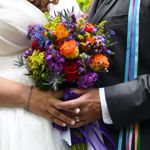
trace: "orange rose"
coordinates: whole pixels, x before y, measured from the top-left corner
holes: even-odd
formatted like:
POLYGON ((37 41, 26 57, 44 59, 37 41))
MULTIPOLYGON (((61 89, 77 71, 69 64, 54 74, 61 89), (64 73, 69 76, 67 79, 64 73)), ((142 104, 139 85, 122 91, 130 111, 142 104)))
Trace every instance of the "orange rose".
POLYGON ((110 65, 108 59, 105 55, 99 54, 95 54, 97 55, 93 56, 91 66, 92 70, 98 72, 103 70, 107 70, 107 69, 109 66, 110 65))
POLYGON ((58 24, 53 32, 54 34, 57 38, 57 40, 63 39, 68 37, 69 36, 69 32, 68 31, 65 27, 64 24, 58 24))
POLYGON ((60 48, 60 53, 68 59, 73 59, 77 57, 78 57, 79 53, 79 50, 75 40, 71 39, 73 40, 65 41, 64 43, 60 48))

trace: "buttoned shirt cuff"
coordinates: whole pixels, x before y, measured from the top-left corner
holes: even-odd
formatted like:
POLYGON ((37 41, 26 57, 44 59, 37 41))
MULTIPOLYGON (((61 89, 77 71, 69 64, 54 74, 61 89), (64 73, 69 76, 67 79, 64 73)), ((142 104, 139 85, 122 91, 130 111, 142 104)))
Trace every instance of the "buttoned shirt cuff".
POLYGON ((99 93, 101 105, 102 113, 102 118, 104 123, 107 124, 113 124, 113 122, 110 116, 108 108, 106 101, 105 93, 105 89, 103 88, 99 88, 99 93))

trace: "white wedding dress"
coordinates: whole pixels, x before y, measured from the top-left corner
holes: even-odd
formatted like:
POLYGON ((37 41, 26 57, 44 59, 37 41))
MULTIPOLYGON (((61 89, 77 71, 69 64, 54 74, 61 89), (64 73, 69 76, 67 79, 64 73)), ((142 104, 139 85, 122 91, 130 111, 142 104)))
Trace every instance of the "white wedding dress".
MULTIPOLYGON (((44 24, 46 21, 42 12, 27 1, 25 0, 0 0, 0 76, 5 78, 19 82, 27 85, 31 85, 32 81, 28 77, 23 74, 27 73, 25 68, 18 68, 14 65, 16 59, 17 61, 17 56, 21 54, 22 50, 30 46, 30 42, 26 38, 28 25, 33 24, 44 24)), ((67 150, 66 146, 62 138, 63 136, 55 130, 53 128, 50 121, 26 111, 24 109, 14 108, 0 108, 0 150, 67 150)), ((75 0, 60 0, 59 4, 54 6, 53 4, 49 4, 50 12, 53 16, 53 11, 60 11, 66 8, 72 9, 73 5, 77 14, 81 12, 80 11, 78 6, 75 0)))

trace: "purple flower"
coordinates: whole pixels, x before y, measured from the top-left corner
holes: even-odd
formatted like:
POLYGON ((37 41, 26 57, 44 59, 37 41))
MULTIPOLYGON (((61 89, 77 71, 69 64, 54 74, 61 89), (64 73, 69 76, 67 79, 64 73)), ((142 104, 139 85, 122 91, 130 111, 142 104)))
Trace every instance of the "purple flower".
POLYGON ((68 41, 72 39, 74 39, 74 35, 72 33, 70 36, 65 39, 68 41))
POLYGON ((28 33, 27 37, 30 41, 30 39, 34 39, 35 40, 37 45, 38 45, 39 48, 44 48, 45 44, 45 37, 43 36, 44 32, 44 29, 42 25, 30 25, 28 28, 28 33))
POLYGON ((106 51, 108 49, 104 46, 101 46, 102 51, 106 51))
POLYGON ((29 39, 30 40, 33 36, 34 38, 34 31, 35 25, 29 25, 28 28, 28 32, 27 39, 29 39))
POLYGON ((52 72, 58 72, 56 73, 61 74, 63 70, 63 65, 65 61, 64 57, 56 50, 55 50, 52 48, 48 48, 45 53, 46 62, 48 69, 52 72))
POLYGON ((110 55, 113 54, 111 50, 107 49, 109 50, 106 50, 106 54, 110 55))
POLYGON ((78 72, 80 75, 84 73, 84 74, 90 70, 91 61, 91 57, 85 53, 84 53, 80 54, 79 58, 80 57, 78 61, 77 60, 78 68, 78 72))
POLYGON ((44 48, 45 44, 45 40, 42 35, 40 35, 36 37, 36 43, 39 47, 40 48, 44 48))
POLYGON ((47 54, 46 60, 48 61, 52 59, 52 55, 50 53, 48 56, 47 54))
POLYGON ((86 70, 82 67, 79 67, 78 70, 79 74, 85 73, 86 70))
POLYGON ((109 30, 110 34, 111 37, 115 36, 115 32, 113 30, 109 30))
POLYGON ((71 18, 71 22, 75 24, 76 22, 76 17, 74 13, 72 13, 70 14, 71 18))
POLYGON ((28 28, 28 33, 27 37, 28 39, 37 38, 41 36, 43 36, 44 30, 44 29, 42 25, 30 25, 28 28))
POLYGON ((102 34, 101 36, 100 34, 99 39, 101 39, 101 41, 105 44, 106 44, 106 40, 104 36, 102 34))
POLYGON ((94 35, 96 35, 96 34, 98 30, 99 29, 95 28, 93 30, 94 35))
POLYGON ((80 33, 84 35, 86 33, 83 27, 82 29, 81 27, 80 32, 80 33))
POLYGON ((79 89, 80 88, 84 88, 85 89, 93 86, 97 80, 98 80, 99 76, 97 73, 93 72, 91 72, 87 73, 87 74, 80 77, 77 83, 79 89))
POLYGON ((32 55, 33 51, 34 50, 28 49, 24 51, 24 56, 26 59, 30 56, 32 55))

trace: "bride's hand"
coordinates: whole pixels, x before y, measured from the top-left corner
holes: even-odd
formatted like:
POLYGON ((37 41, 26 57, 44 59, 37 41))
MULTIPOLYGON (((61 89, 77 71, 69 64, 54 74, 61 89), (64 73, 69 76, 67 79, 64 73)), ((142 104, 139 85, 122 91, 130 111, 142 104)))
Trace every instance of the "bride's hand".
POLYGON ((63 92, 59 91, 55 92, 49 91, 42 91, 36 88, 33 88, 31 97, 30 101, 29 110, 34 113, 38 115, 42 116, 52 121, 61 126, 66 126, 66 124, 73 125, 75 124, 75 121, 72 119, 68 117, 54 106, 61 101, 58 99, 61 98, 63 96, 63 92), (65 122, 62 121, 65 120, 65 122))

